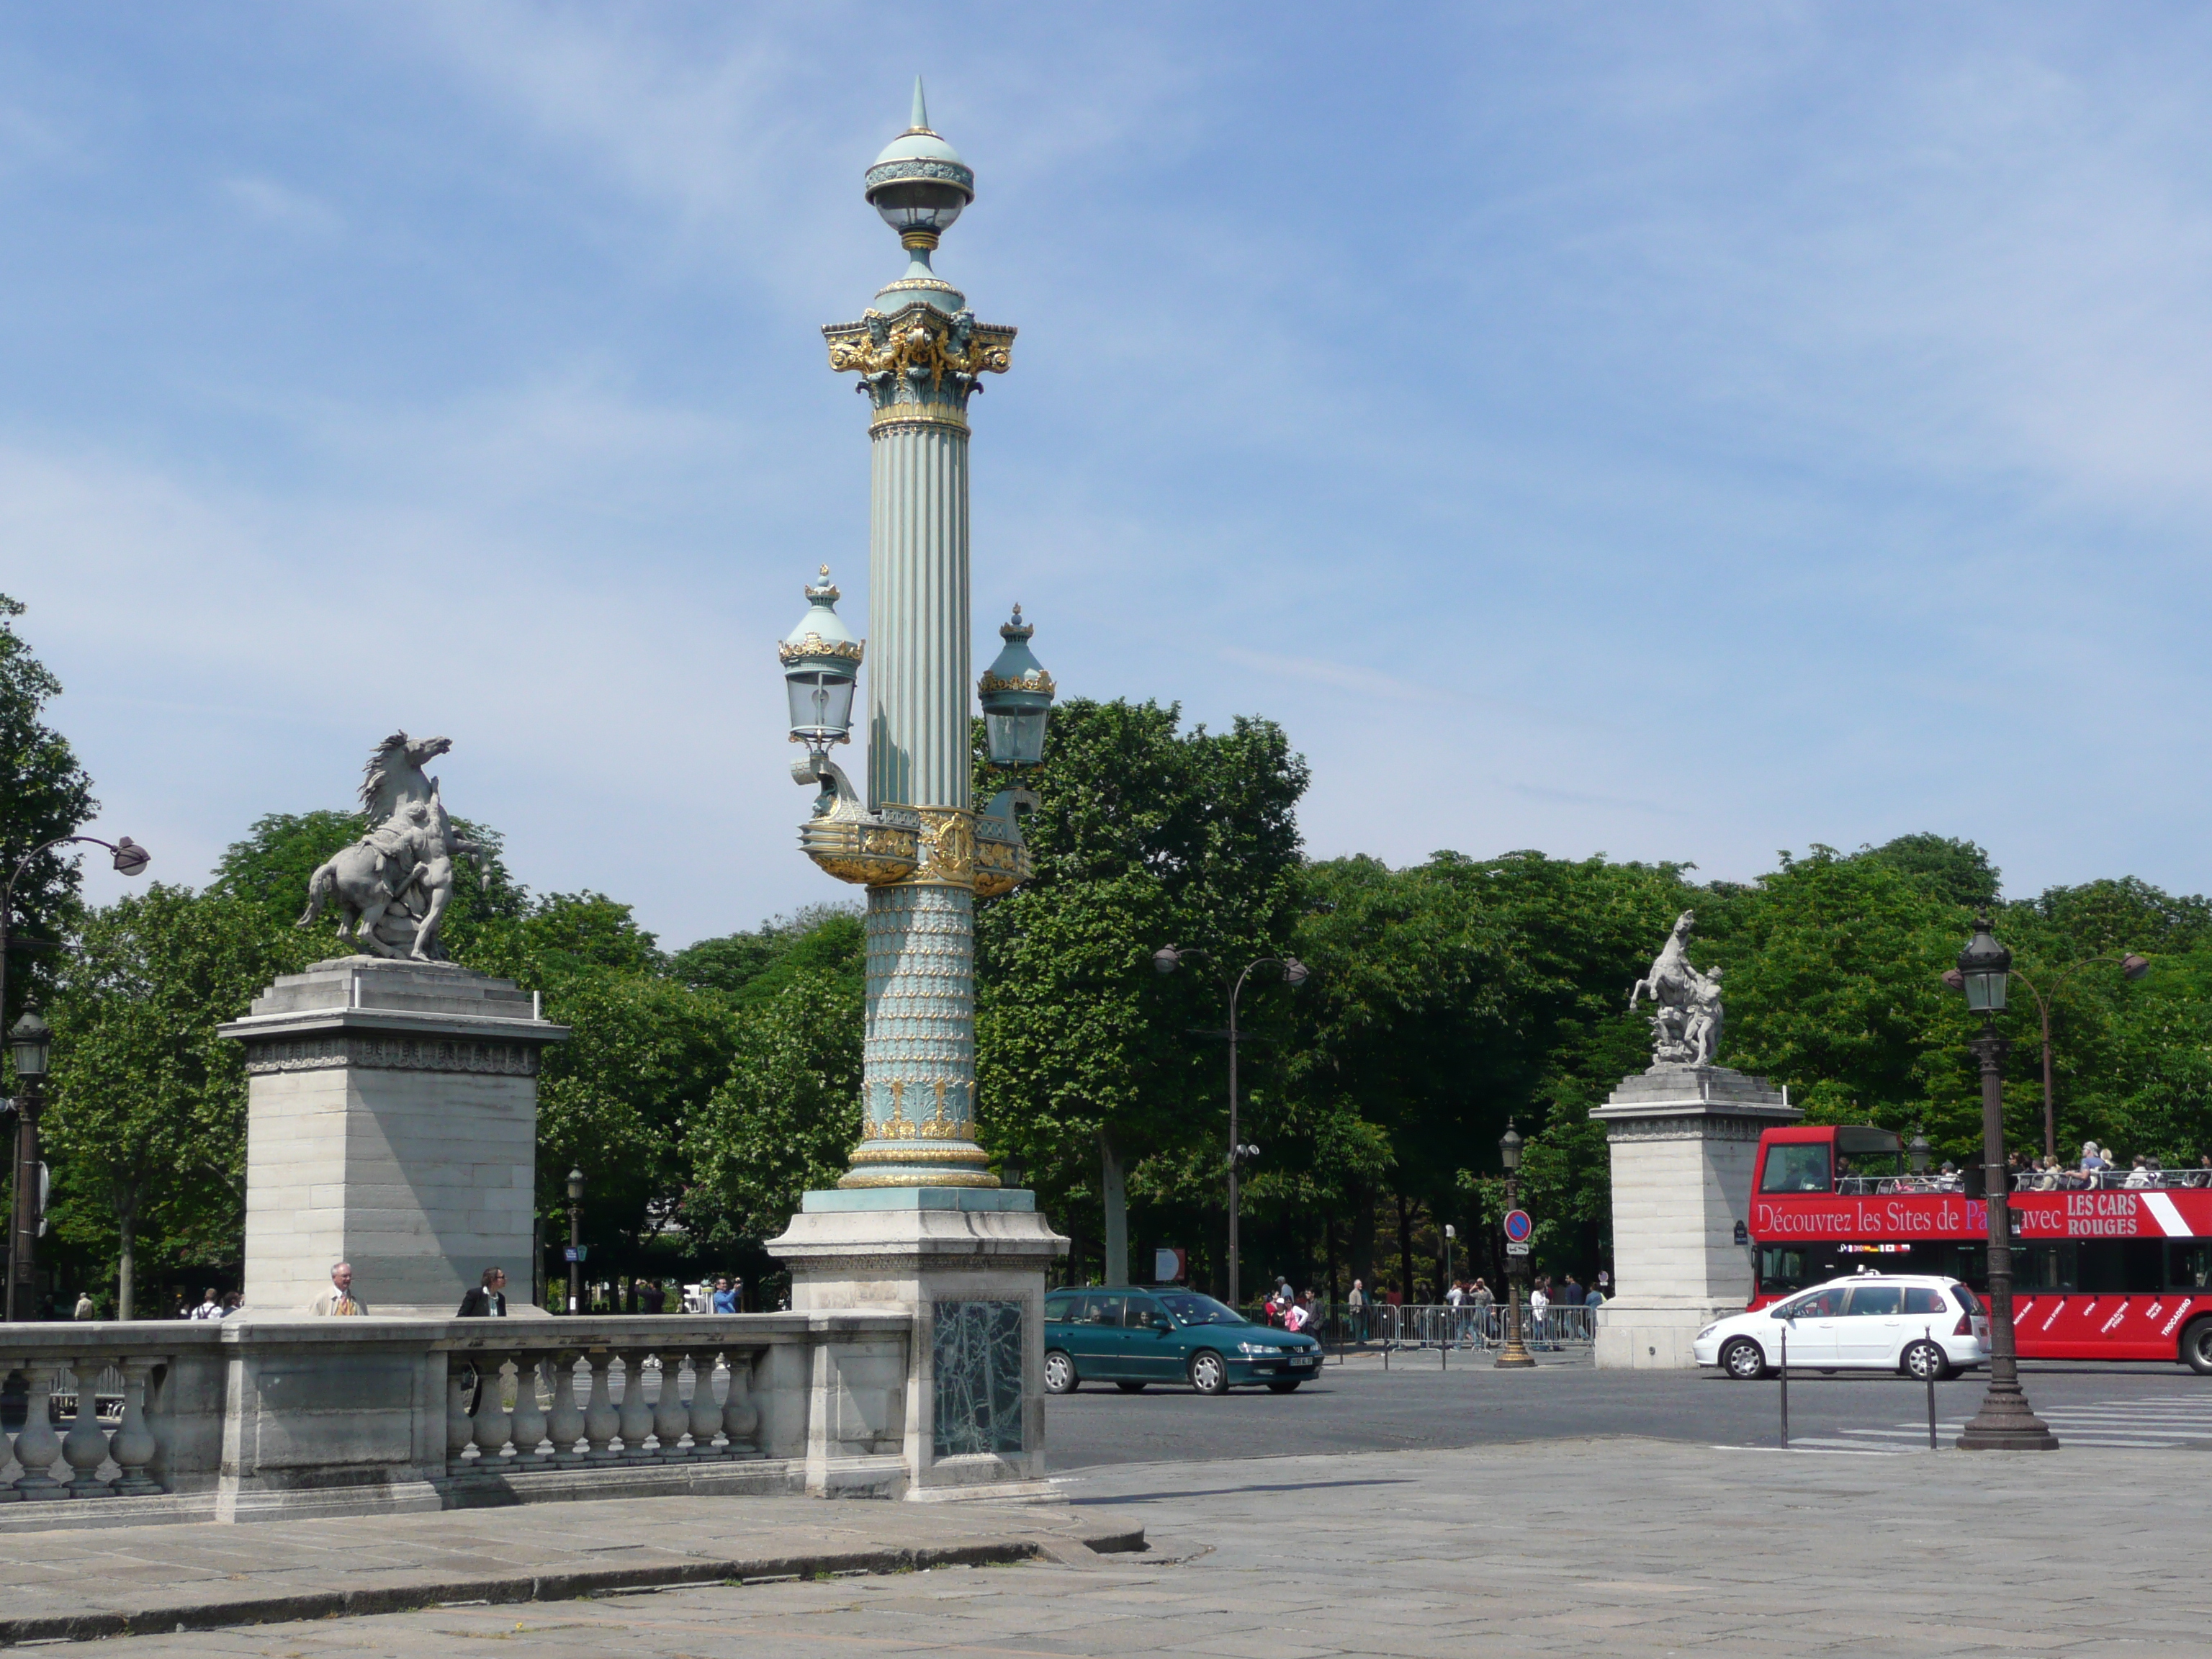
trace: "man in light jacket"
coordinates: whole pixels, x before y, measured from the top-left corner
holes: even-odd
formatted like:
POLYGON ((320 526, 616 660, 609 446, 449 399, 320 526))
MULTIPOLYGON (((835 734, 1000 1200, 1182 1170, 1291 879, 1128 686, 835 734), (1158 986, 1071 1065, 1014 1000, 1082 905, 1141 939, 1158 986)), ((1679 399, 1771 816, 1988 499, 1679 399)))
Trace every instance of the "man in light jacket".
POLYGON ((351 1290, 353 1274, 349 1263, 340 1261, 331 1270, 331 1289, 314 1300, 310 1308, 311 1314, 317 1316, 366 1316, 368 1311, 366 1304, 353 1295, 351 1290))

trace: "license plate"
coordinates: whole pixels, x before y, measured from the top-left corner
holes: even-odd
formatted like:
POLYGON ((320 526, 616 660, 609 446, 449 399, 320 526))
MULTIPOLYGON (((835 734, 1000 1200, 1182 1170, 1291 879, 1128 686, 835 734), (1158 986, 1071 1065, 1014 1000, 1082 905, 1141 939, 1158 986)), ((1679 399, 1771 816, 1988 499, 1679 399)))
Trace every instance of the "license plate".
POLYGON ((1309 1366, 1315 1363, 1314 1358, 1310 1356, 1298 1356, 1291 1358, 1289 1364, 1294 1366, 1309 1366))

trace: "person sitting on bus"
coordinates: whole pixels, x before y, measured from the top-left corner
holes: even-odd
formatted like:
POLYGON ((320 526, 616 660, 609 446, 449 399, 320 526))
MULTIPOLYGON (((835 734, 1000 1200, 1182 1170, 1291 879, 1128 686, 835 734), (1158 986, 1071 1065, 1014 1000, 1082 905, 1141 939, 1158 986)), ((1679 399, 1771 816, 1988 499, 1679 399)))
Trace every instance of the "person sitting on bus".
POLYGON ((1935 1182, 1935 1190, 1941 1192, 1957 1192, 1962 1190, 1963 1182, 1957 1170, 1952 1163, 1946 1161, 1942 1165, 1935 1182))
POLYGON ((2101 1175, 2111 1167, 2094 1140, 2084 1143, 2079 1168, 2080 1173, 2087 1178, 2085 1184, 2094 1186, 2100 1184, 2101 1175))
POLYGON ((2046 1155, 2041 1159, 2033 1176, 2033 1188, 2039 1191, 2052 1191, 2059 1188, 2062 1175, 2055 1155, 2046 1155))

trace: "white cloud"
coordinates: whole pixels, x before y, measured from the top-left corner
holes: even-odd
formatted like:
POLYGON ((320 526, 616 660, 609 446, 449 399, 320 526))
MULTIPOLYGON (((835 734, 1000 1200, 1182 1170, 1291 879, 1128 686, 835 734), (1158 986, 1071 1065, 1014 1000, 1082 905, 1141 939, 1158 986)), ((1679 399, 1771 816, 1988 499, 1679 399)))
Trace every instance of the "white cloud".
POLYGON ((253 219, 318 239, 336 236, 343 228, 343 220, 335 209, 313 196, 263 176, 236 176, 223 179, 221 189, 234 204, 253 219))

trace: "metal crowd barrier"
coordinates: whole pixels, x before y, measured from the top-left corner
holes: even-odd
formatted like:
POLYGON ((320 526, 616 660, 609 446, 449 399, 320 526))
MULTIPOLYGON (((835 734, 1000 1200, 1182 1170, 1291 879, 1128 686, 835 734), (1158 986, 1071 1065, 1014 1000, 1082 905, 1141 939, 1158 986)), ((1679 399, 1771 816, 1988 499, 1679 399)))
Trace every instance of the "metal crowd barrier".
MULTIPOLYGON (((1327 1348, 1377 1347, 1388 1350, 1494 1350, 1504 1344, 1508 1310, 1504 1304, 1469 1304, 1455 1307, 1448 1304, 1374 1305, 1358 1309, 1338 1306, 1327 1310, 1314 1334, 1327 1348)), ((1586 1306, 1552 1306, 1539 1316, 1524 1303, 1522 1309, 1523 1342, 1541 1352, 1586 1347, 1594 1342, 1596 1309, 1586 1306)), ((1257 1322, 1267 1322, 1256 1309, 1251 1314, 1257 1322)))

